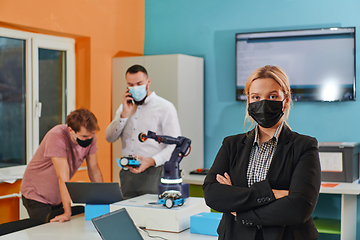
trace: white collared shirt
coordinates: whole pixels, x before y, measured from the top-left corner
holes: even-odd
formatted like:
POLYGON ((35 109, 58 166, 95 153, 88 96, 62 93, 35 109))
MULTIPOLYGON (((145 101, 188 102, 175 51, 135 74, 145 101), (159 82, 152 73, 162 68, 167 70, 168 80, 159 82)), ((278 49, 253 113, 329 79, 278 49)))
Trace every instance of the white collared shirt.
POLYGON ((158 142, 152 139, 149 139, 145 142, 140 142, 138 138, 139 134, 143 133, 147 134, 150 131, 154 132, 158 135, 166 135, 176 138, 181 135, 180 127, 176 109, 172 103, 156 95, 153 91, 145 100, 142 105, 135 106, 137 108, 133 115, 132 115, 127 118, 121 118, 120 115, 124 106, 121 104, 117 111, 114 119, 106 129, 106 138, 108 142, 115 142, 120 136, 122 143, 122 156, 114 156, 120 158, 123 156, 133 156, 133 154, 141 156, 153 158, 157 166, 163 165, 167 161, 168 161, 176 145, 170 145, 158 142))

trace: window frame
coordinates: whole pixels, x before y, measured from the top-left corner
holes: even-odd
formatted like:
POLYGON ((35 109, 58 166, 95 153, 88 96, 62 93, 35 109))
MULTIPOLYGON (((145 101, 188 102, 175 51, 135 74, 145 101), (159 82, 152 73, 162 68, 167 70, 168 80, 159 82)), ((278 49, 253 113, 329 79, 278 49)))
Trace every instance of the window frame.
POLYGON ((18 179, 22 179, 26 167, 35 153, 39 145, 39 110, 38 105, 39 95, 38 91, 39 85, 39 76, 38 71, 39 67, 38 60, 38 49, 43 48, 64 51, 66 51, 66 111, 67 109, 66 116, 75 109, 75 40, 71 38, 60 37, 9 29, 0 27, 0 37, 4 37, 25 40, 25 80, 26 88, 25 92, 26 96, 25 104, 26 138, 26 165, 0 168, 0 182, 8 181, 12 182, 18 179))

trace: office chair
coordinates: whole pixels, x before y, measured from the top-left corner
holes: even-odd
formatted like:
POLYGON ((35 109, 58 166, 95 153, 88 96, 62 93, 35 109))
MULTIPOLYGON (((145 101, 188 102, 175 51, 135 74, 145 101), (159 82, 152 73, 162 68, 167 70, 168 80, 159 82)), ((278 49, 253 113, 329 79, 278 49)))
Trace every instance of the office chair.
POLYGON ((10 222, 6 223, 0 224, 0 236, 18 231, 36 226, 46 223, 40 220, 31 218, 26 218, 28 219, 23 219, 10 222))
MULTIPOLYGON (((50 220, 57 216, 62 214, 64 213, 64 209, 62 208, 57 208, 59 209, 55 209, 51 212, 49 214, 46 219, 46 222, 50 222, 50 220)), ((72 206, 71 209, 72 213, 71 216, 77 215, 83 213, 84 213, 84 206, 78 205, 74 206, 72 206)))

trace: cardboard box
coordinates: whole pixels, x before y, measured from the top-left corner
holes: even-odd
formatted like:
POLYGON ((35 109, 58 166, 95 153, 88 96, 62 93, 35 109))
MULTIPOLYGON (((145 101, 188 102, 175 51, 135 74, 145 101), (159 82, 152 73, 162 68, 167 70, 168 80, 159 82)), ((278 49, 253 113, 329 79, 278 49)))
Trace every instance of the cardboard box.
POLYGON ((353 182, 359 178, 359 163, 360 143, 352 142, 319 142, 319 153, 321 165, 321 181, 340 182, 353 182))
POLYGON ((205 204, 205 200, 202 198, 188 197, 183 206, 175 206, 169 209, 162 205, 157 204, 158 196, 157 194, 146 194, 141 196, 118 202, 110 205, 110 211, 114 211, 121 208, 126 208, 129 214, 137 226, 147 228, 145 229, 172 232, 180 232, 186 229, 190 228, 190 218, 191 216, 201 212, 210 212, 210 208, 205 204))
POLYGON ((203 212, 198 214, 191 216, 190 221, 190 232, 192 233, 208 235, 214 236, 218 236, 217 229, 219 224, 222 217, 222 213, 208 212, 203 212))

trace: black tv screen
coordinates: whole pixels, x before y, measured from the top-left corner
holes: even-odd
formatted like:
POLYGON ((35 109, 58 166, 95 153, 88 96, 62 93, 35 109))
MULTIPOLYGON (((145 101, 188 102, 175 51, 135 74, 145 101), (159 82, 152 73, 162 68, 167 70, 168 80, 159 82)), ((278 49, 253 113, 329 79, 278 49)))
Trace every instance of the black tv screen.
POLYGON ((246 101, 246 96, 244 90, 245 83, 247 79, 254 70, 265 65, 275 65, 280 67, 285 71, 289 78, 291 87, 293 101, 340 101, 355 100, 355 58, 356 54, 355 41, 355 27, 340 28, 312 29, 303 30, 241 33, 236 33, 236 99, 240 101, 246 101))

